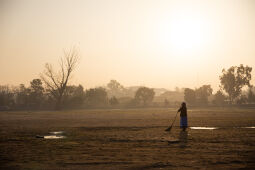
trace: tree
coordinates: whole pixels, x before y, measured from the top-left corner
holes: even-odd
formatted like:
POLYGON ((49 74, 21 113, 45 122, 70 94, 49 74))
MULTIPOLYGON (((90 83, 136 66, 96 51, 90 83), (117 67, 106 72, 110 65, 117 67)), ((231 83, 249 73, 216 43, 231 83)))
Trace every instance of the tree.
POLYGON ((196 92, 196 100, 197 104, 203 105, 207 105, 208 103, 208 97, 213 94, 212 93, 213 90, 210 85, 203 85, 203 86, 197 89, 196 88, 195 94, 196 92))
POLYGON ((144 106, 149 104, 153 100, 155 93, 153 89, 145 87, 140 87, 137 91, 136 90, 135 99, 138 103, 143 102, 143 104, 144 106))
POLYGON ((124 89, 124 88, 118 81, 114 80, 110 80, 110 81, 107 85, 108 88, 115 91, 118 90, 124 89))
POLYGON ((41 105, 44 99, 43 97, 44 89, 42 85, 42 83, 41 79, 33 79, 30 83, 29 99, 29 103, 34 105, 37 108, 39 108, 41 105))
POLYGON ((185 88, 184 93, 184 99, 187 103, 191 105, 195 105, 196 103, 196 95, 195 90, 189 88, 185 88))
POLYGON ((30 89, 25 87, 25 85, 24 84, 20 84, 19 88, 17 92, 16 105, 17 103, 18 108, 22 109, 26 109, 28 108, 29 100, 30 89))
POLYGON ((47 89, 55 100, 56 104, 55 107, 57 110, 61 109, 62 105, 63 96, 70 78, 72 74, 78 63, 79 57, 78 51, 74 48, 68 51, 69 52, 64 51, 64 55, 60 60, 60 70, 57 72, 54 71, 52 65, 46 63, 45 68, 45 70, 43 74, 41 74, 41 78, 46 85, 47 89))
POLYGON ((115 106, 119 104, 118 99, 114 96, 110 98, 109 101, 110 105, 115 106))
POLYGON ((248 100, 246 95, 242 94, 237 98, 236 103, 240 105, 243 104, 247 103, 248 100))
POLYGON ((220 106, 224 105, 226 97, 225 96, 222 92, 223 91, 218 90, 214 96, 214 98, 213 103, 219 106, 220 106))
POLYGON ((241 64, 239 67, 235 66, 230 67, 228 70, 223 69, 222 71, 222 75, 220 77, 221 86, 223 90, 225 90, 228 95, 230 103, 232 104, 235 99, 241 94, 241 90, 245 85, 250 86, 251 75, 252 67, 246 66, 245 67, 241 64))
POLYGON ((107 88, 110 90, 108 90, 109 94, 109 96, 122 97, 125 95, 124 93, 126 89, 117 81, 115 80, 109 80, 111 81, 107 84, 107 88))
POLYGON ((80 86, 67 86, 63 97, 63 103, 66 108, 75 108, 79 107, 83 104, 85 95, 85 93, 82 85, 78 85, 80 86))
POLYGON ((164 101, 165 108, 166 107, 170 106, 169 105, 169 102, 166 98, 164 101))
POLYGON ((255 88, 254 87, 250 87, 248 90, 247 99, 248 103, 254 103, 255 101, 255 88))
POLYGON ((14 94, 12 90, 11 90, 9 86, 5 85, 4 86, 0 86, 0 107, 2 108, 0 110, 4 109, 3 110, 7 109, 6 110, 8 109, 6 108, 12 107, 14 104, 14 94))
POLYGON ((87 105, 89 107, 101 107, 106 106, 108 102, 108 98, 107 94, 106 89, 105 89, 101 87, 97 88, 93 88, 88 90, 86 90, 85 95, 85 105, 87 105))

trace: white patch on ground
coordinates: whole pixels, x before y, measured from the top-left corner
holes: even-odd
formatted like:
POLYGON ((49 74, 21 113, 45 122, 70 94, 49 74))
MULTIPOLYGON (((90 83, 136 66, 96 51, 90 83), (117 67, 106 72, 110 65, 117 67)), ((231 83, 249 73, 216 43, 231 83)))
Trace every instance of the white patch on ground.
POLYGON ((55 135, 50 135, 48 136, 44 136, 44 139, 60 139, 65 138, 65 136, 55 135))
POLYGON ((218 127, 190 127, 190 129, 199 130, 211 130, 218 129, 218 127))
POLYGON ((57 131, 53 132, 50 132, 50 134, 59 135, 64 133, 64 131, 57 131))

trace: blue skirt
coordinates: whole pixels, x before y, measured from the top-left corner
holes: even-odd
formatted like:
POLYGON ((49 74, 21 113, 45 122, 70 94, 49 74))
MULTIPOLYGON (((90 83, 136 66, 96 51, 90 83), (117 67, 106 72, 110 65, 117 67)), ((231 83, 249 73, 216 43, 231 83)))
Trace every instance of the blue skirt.
POLYGON ((188 126, 187 119, 187 117, 180 117, 180 126, 181 128, 186 127, 188 126))

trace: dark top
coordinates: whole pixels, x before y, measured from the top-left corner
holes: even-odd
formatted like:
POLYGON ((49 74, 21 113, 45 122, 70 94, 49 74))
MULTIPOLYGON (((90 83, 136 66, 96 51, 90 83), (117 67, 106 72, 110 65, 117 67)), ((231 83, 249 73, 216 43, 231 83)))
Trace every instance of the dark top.
POLYGON ((178 111, 179 113, 180 111, 180 116, 183 117, 187 117, 187 108, 185 107, 180 107, 178 111))

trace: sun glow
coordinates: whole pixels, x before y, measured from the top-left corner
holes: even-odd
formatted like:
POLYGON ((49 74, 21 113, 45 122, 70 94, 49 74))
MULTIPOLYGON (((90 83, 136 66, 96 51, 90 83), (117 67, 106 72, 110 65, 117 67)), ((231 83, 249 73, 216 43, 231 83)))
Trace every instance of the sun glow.
POLYGON ((208 44, 210 35, 209 30, 210 28, 207 20, 200 18, 197 16, 192 15, 189 13, 184 14, 178 15, 168 20, 163 20, 159 23, 158 40, 160 45, 163 50, 166 50, 172 54, 176 56, 186 56, 185 58, 191 55, 196 55, 205 49, 208 44))

